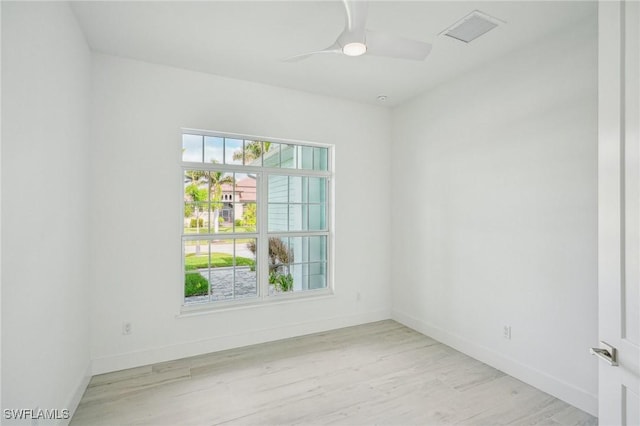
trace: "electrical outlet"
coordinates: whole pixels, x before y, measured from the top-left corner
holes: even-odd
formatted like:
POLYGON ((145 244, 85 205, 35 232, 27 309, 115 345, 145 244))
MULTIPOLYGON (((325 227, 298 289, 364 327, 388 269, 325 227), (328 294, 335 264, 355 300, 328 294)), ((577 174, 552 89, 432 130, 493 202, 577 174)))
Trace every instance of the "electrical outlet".
POLYGON ((507 325, 504 325, 503 328, 503 337, 506 339, 511 340, 511 326, 507 325))
POLYGON ((132 326, 131 322, 124 322, 122 328, 122 334, 124 335, 128 335, 132 333, 132 326))

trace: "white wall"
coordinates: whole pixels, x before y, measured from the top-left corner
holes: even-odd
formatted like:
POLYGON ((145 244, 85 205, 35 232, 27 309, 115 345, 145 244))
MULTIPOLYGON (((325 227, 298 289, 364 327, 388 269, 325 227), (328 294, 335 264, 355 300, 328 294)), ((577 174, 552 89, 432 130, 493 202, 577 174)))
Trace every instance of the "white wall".
POLYGON ((103 55, 94 55, 93 69, 92 184, 91 222, 92 236, 92 353, 94 374, 169 359, 386 318, 390 316, 389 277, 390 210, 387 197, 390 192, 390 112, 386 109, 288 90, 103 55), (231 310, 193 317, 177 318, 181 299, 180 240, 182 186, 180 164, 180 127, 204 129, 336 144, 335 297, 231 310), (132 321, 132 335, 122 335, 122 321, 132 321))
POLYGON ((597 157, 597 25, 594 2, 594 16, 576 27, 532 44, 439 87, 396 109, 393 114, 392 203, 396 208, 392 217, 392 281, 394 318, 528 382, 593 414, 597 409, 597 364, 587 349, 597 343, 596 175, 597 157), (512 340, 502 338, 503 324, 512 326, 512 340))
POLYGON ((88 132, 91 56, 74 16, 66 3, 19 3, 2 2, 2 254, 2 366, 3 408, 74 409, 88 380, 90 357, 89 347, 88 208, 88 132))

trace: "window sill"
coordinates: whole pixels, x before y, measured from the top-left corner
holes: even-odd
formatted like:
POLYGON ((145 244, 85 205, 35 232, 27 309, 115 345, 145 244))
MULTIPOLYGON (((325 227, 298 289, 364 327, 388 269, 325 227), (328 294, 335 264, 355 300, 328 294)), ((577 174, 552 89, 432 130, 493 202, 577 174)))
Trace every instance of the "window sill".
POLYGON ((206 303, 194 305, 182 305, 180 309, 180 313, 176 315, 176 318, 186 318, 223 312, 257 308, 283 304, 296 303, 307 301, 323 300, 335 297, 334 292, 330 289, 322 289, 318 290, 310 290, 303 293, 282 294, 261 299, 254 299, 247 301, 240 300, 236 301, 206 303))

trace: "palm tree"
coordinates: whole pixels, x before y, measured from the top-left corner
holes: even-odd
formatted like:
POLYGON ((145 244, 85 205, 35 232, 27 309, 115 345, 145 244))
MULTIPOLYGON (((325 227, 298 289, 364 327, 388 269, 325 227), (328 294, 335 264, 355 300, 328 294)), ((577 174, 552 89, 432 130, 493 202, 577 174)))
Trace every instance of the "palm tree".
POLYGON ((244 159, 245 165, 261 157, 263 153, 268 152, 271 144, 271 142, 263 141, 245 141, 244 147, 244 151, 238 151, 234 152, 233 157, 234 160, 241 160, 244 154, 244 159))
POLYGON ((232 176, 226 175, 226 177, 222 171, 213 171, 209 173, 209 189, 211 205, 213 210, 213 215, 214 233, 219 233, 219 224, 220 210, 222 206, 221 200, 222 198, 222 185, 226 184, 234 186, 234 180, 232 176))
MULTIPOLYGON (((208 191, 204 188, 200 188, 203 183, 203 178, 206 179, 206 171, 191 170, 186 172, 185 176, 187 181, 191 183, 185 187, 185 195, 187 199, 194 203, 194 208, 196 228, 196 233, 199 234, 200 220, 200 204, 208 199, 208 191)), ((200 245, 196 243, 196 253, 200 254, 200 245)))

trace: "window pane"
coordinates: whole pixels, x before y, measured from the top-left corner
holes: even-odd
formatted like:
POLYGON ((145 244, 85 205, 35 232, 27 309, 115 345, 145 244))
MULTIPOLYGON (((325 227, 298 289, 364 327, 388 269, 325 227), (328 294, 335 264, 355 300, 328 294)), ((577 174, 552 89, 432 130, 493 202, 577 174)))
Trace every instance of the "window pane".
POLYGON ((268 232, 287 231, 288 229, 288 205, 284 204, 269 204, 268 209, 268 232))
POLYGON ((301 275, 302 275, 299 283, 301 287, 301 290, 308 290, 309 288, 309 264, 302 264, 301 267, 301 275))
POLYGON ((235 201, 244 203, 257 201, 257 176, 253 174, 235 173, 234 179, 235 185, 235 201))
POLYGON ((211 220, 210 233, 229 233, 234 232, 234 216, 235 204, 224 200, 218 203, 212 203, 211 212, 211 220))
POLYGON ((309 206, 305 204, 302 204, 301 209, 302 207, 302 225, 301 230, 305 231, 310 229, 309 228, 309 206))
POLYGON ((269 261, 269 294, 272 295, 278 293, 288 292, 293 290, 293 278, 290 273, 289 265, 294 261, 294 254, 290 244, 290 238, 282 237, 284 238, 271 237, 269 240, 269 251, 268 255, 269 261))
MULTIPOLYGON (((200 170, 186 170, 184 176, 184 183, 185 187, 193 184, 198 187, 205 189, 205 195, 206 193, 206 189, 208 182, 209 177, 207 172, 200 170)), ((202 201, 206 199, 206 197, 199 199, 202 201)))
POLYGON ((280 144, 274 143, 269 143, 268 149, 265 148, 265 152, 263 158, 263 167, 280 168, 280 144))
POLYGON ((297 161, 296 150, 296 145, 281 145, 281 168, 296 168, 297 166, 296 159, 297 161))
POLYGON ((212 300, 224 300, 233 298, 233 282, 234 278, 233 269, 234 261, 233 256, 234 244, 233 240, 213 240, 211 243, 210 261, 211 265, 211 296, 212 300))
POLYGON ((304 273, 304 267, 308 265, 295 264, 290 267, 290 272, 293 282, 293 287, 291 291, 302 291, 308 289, 308 277, 304 273))
POLYGON ((289 203, 298 203, 302 202, 303 190, 303 180, 306 181, 306 178, 301 177, 297 176, 289 176, 289 203))
POLYGON ((309 215, 308 230, 326 230, 326 209, 324 204, 311 204, 308 207, 309 215))
POLYGON ((256 248, 256 239, 250 239, 246 240, 235 240, 235 253, 234 284, 234 290, 233 295, 235 299, 253 297, 257 297, 256 248))
POLYGON ((202 162, 203 137, 199 135, 182 134, 182 161, 189 162, 202 162))
POLYGON ((326 261, 326 236, 314 236, 309 238, 309 261, 313 262, 316 261, 326 261))
POLYGON ((196 241, 184 241, 183 245, 185 278, 184 285, 184 291, 185 303, 203 302, 209 300, 209 242, 206 240, 198 240, 196 241))
POLYGON ((257 207, 256 203, 245 203, 241 204, 239 203, 241 214, 238 216, 235 216, 241 218, 236 220, 235 232, 257 232, 257 207))
POLYGON ((289 251, 289 255, 288 259, 289 263, 302 262, 305 256, 305 251, 307 250, 305 238, 303 237, 290 237, 288 239, 287 246, 289 251))
POLYGON ((327 287, 326 270, 326 263, 310 263, 309 266, 309 289, 319 289, 327 287))
POLYGON ((184 176, 184 206, 183 210, 184 216, 184 232, 189 234, 198 233, 206 233, 206 229, 208 221, 208 186, 206 173, 201 171, 191 170, 187 170, 184 176))
POLYGON ((314 147, 314 162, 313 169, 316 170, 326 171, 328 168, 328 149, 324 148, 314 147))
POLYGON ((278 176, 270 175, 268 183, 268 199, 270 203, 276 202, 279 203, 284 203, 288 202, 288 176, 278 176))
POLYGON ((191 271, 205 269, 209 267, 209 240, 188 240, 184 242, 185 264, 185 271, 191 271))
POLYGON ((208 270, 204 270, 203 272, 197 271, 189 271, 185 273, 184 286, 184 295, 186 303, 190 303, 205 302, 209 301, 209 289, 208 270))
POLYGON ((238 139, 224 138, 224 150, 225 164, 243 164, 243 140, 238 139))
POLYGON ((280 238, 276 237, 269 237, 269 268, 270 272, 275 271, 281 271, 281 267, 293 263, 295 259, 293 251, 290 246, 290 238, 284 237, 280 238))
POLYGON ((270 271, 269 278, 269 294, 271 295, 280 293, 284 293, 293 291, 293 277, 290 271, 290 266, 281 266, 276 269, 270 271))
POLYGON ((309 257, 309 251, 310 237, 302 237, 302 249, 300 254, 298 257, 298 261, 303 262, 307 262, 310 260, 309 257))
POLYGON ((303 212, 302 205, 298 204, 289 204, 289 224, 288 231, 298 231, 306 229, 306 217, 303 217, 303 212))
MULTIPOLYGON (((260 141, 244 140, 244 164, 250 166, 262 166, 262 155, 265 150, 264 142, 260 141)), ((267 148, 269 145, 267 141, 267 148)))
POLYGON ((184 234, 193 234, 206 233, 208 224, 207 203, 197 203, 185 202, 183 211, 184 213, 184 234))
POLYGON ((309 177, 309 203, 322 203, 326 201, 326 178, 309 177))
POLYGON ((313 147, 305 146, 298 146, 299 156, 299 168, 303 169, 310 170, 314 168, 314 163, 313 159, 314 149, 313 147))
POLYGON ((223 138, 206 136, 204 138, 204 163, 210 163, 223 164, 223 138))
POLYGON ((211 201, 210 219, 211 225, 210 232, 214 233, 223 232, 233 232, 233 227, 234 213, 233 209, 234 189, 234 174, 217 171, 212 171, 209 175, 209 189, 211 201))

